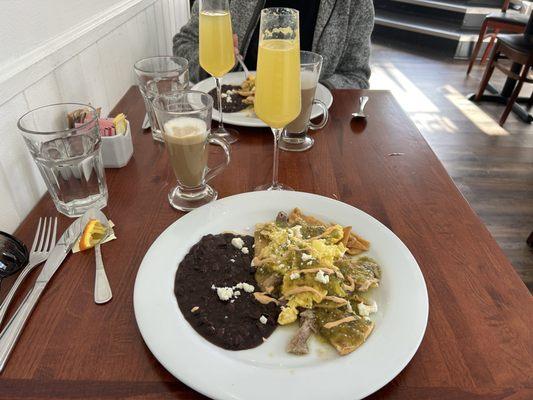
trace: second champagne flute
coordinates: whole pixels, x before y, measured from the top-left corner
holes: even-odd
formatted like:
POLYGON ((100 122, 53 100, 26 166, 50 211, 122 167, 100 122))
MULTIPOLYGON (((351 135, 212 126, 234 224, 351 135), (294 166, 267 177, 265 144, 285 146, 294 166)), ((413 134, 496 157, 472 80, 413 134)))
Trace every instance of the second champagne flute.
POLYGON ((230 143, 237 142, 236 131, 232 130, 230 131, 224 127, 223 120, 221 89, 221 78, 233 68, 235 63, 235 59, 231 21, 231 16, 229 10, 228 0, 199 0, 199 58, 200 66, 206 71, 215 79, 217 90, 217 99, 219 115, 219 123, 217 128, 213 130, 213 134, 224 139, 230 143))
POLYGON ((272 184, 260 186, 255 190, 293 190, 289 187, 278 183, 278 144, 283 131, 287 125, 298 117, 301 109, 300 76, 299 20, 299 14, 297 10, 286 8, 264 8, 261 13, 255 99, 254 105, 257 116, 271 128, 274 135, 273 171, 272 184))

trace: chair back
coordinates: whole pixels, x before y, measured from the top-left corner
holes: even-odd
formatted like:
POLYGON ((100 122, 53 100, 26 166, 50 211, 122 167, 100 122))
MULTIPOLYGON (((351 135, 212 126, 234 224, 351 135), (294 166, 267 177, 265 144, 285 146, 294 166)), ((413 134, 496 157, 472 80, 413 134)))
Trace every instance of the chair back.
POLYGON ((504 0, 503 4, 502 5, 501 10, 502 12, 506 12, 508 9, 510 4, 510 0, 504 0))
POLYGON ((524 32, 524 36, 525 38, 528 42, 533 44, 533 12, 532 12, 529 18, 528 23, 524 32))

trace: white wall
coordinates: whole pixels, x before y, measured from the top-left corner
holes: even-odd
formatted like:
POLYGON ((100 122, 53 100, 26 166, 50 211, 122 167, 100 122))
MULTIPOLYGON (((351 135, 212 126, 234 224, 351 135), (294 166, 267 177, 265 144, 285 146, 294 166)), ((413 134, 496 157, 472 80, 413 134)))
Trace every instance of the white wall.
POLYGON ((10 31, 7 37, 10 43, 0 44, 0 185, 2 192, 0 199, 0 230, 13 232, 46 190, 43 180, 34 164, 16 127, 17 120, 25 112, 40 105, 63 101, 85 102, 102 107, 103 116, 107 114, 135 81, 132 66, 140 58, 154 55, 171 54, 172 36, 188 18, 188 0, 95 0, 90 1, 56 0, 38 1, 21 0, 17 1, 0 1, 0 36, 4 42, 5 30, 16 31, 22 36, 10 31), (31 24, 31 17, 43 22, 43 15, 47 21, 27 32, 20 32, 31 24), (44 4, 54 7, 58 22, 54 24, 53 18, 55 14, 45 9, 44 4), (85 17, 83 25, 76 21, 76 15, 85 17), (27 12, 27 19, 20 17, 27 12))
POLYGON ((2 18, 2 24, 0 24, 0 36, 2 40, 0 44, 0 54, 6 54, 0 61, 0 69, 5 66, 14 62, 21 57, 43 45, 51 38, 59 36, 79 22, 93 17, 119 4, 122 0, 71 0, 67 2, 63 0, 48 0, 44 1, 26 0, 10 0, 4 1, 0 0, 1 14, 7 18, 2 18))

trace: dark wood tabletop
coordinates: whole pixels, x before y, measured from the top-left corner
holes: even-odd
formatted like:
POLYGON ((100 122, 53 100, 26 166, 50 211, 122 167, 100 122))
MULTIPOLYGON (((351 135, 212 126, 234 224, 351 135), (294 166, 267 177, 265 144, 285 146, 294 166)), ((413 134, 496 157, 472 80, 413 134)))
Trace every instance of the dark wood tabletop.
MULTIPOLYGON (((357 108, 360 90, 336 90, 328 125, 314 134, 315 146, 307 153, 280 153, 280 181, 300 190, 338 199, 369 213, 390 228, 409 248, 416 258, 425 277, 429 294, 429 321, 424 340, 411 362, 392 382, 370 397, 374 399, 533 399, 533 342, 531 332, 533 325, 532 297, 492 237, 458 190, 429 146, 389 92, 369 90, 368 121, 350 121, 350 113, 357 108)), ((110 303, 100 306, 93 303, 94 252, 70 255, 47 288, 29 321, 0 379, 0 399, 52 399, 67 398, 100 399, 199 399, 204 397, 185 386, 164 370, 145 345, 135 322, 133 307, 133 289, 137 270, 146 251, 164 229, 183 215, 168 206, 167 193, 174 180, 163 145, 154 142, 149 133, 141 133, 144 105, 136 87, 132 87, 113 111, 126 113, 131 123, 135 152, 128 165, 120 169, 106 169, 109 198, 106 214, 115 222, 117 239, 101 247, 114 297, 110 303)), ((265 129, 240 128, 240 141, 232 146, 231 166, 211 182, 222 197, 249 191, 271 179, 272 135, 265 129)), ((27 243, 31 243, 39 217, 58 214, 46 194, 17 230, 16 235, 27 243)), ((0 298, 5 295, 13 280, 6 279, 1 289, 0 298)), ((71 220, 61 215, 61 232, 71 220)))

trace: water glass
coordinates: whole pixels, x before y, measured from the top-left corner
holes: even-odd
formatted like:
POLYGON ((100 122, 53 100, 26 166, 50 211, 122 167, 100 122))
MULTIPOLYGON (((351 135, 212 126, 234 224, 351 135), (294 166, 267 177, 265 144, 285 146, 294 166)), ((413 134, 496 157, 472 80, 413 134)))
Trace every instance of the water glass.
POLYGON ((154 140, 163 142, 163 136, 152 106, 153 99, 159 94, 179 90, 186 90, 189 85, 188 61, 184 58, 180 57, 166 56, 158 56, 141 59, 134 64, 134 68, 137 78, 139 88, 144 100, 146 111, 150 121, 152 136, 154 140))
POLYGON ((156 116, 161 127, 170 163, 177 179, 177 185, 170 191, 168 198, 172 207, 182 211, 189 211, 215 200, 218 193, 206 183, 220 173, 230 163, 230 152, 229 145, 225 140, 214 135, 211 131, 211 122, 213 101, 210 95, 196 91, 174 91, 156 96, 153 102, 153 106, 156 116), (220 146, 224 152, 225 160, 211 169, 208 165, 209 144, 214 144, 220 146))
POLYGON ((92 106, 76 103, 63 103, 43 106, 30 111, 23 115, 18 122, 18 127, 33 158, 38 167, 57 209, 61 213, 70 217, 80 216, 91 208, 101 209, 107 205, 108 194, 101 153, 101 139, 98 126, 98 116, 96 111, 92 106), (84 108, 86 116, 82 123, 75 123, 68 117, 69 113, 84 108))
POLYGON ((301 100, 301 111, 298 117, 288 125, 281 138, 279 146, 282 150, 295 152, 304 151, 310 149, 314 143, 314 139, 307 135, 308 129, 315 130, 323 128, 327 123, 329 116, 327 106, 321 101, 315 98, 315 94, 319 79, 323 60, 323 57, 319 54, 307 51, 301 51, 300 56, 301 100), (314 104, 322 109, 323 116, 321 121, 317 124, 309 122, 314 104))

